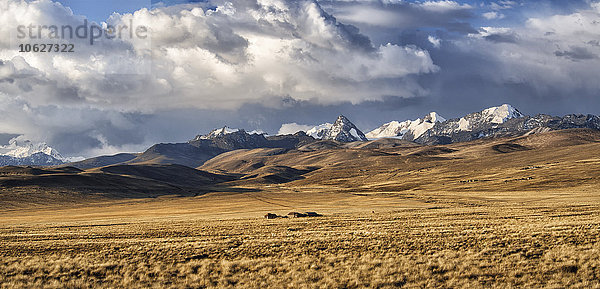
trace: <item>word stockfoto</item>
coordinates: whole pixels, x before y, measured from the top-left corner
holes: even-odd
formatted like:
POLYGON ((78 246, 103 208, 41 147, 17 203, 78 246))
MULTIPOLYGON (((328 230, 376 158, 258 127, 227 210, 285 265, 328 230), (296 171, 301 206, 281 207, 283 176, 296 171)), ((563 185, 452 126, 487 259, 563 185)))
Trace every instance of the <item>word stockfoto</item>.
POLYGON ((84 20, 83 24, 74 28, 70 25, 37 25, 31 24, 27 26, 23 25, 17 26, 17 39, 38 39, 43 40, 45 35, 47 39, 72 39, 76 38, 81 39, 89 39, 90 45, 93 45, 95 41, 103 37, 110 40, 113 39, 123 39, 124 37, 144 39, 148 38, 148 29, 144 26, 138 26, 134 27, 132 19, 129 21, 129 25, 106 25, 106 27, 102 27, 94 23, 92 25, 88 25, 88 21, 84 20))

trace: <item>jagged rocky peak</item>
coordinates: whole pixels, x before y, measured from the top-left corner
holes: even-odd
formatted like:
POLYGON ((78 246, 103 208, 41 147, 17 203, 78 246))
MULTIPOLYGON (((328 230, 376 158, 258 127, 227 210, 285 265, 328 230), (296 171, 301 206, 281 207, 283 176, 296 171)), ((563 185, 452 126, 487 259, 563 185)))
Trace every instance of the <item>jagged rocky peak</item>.
POLYGON ((340 115, 335 122, 331 127, 326 133, 323 139, 332 140, 343 142, 366 141, 368 140, 362 131, 359 130, 349 119, 342 115, 340 115))

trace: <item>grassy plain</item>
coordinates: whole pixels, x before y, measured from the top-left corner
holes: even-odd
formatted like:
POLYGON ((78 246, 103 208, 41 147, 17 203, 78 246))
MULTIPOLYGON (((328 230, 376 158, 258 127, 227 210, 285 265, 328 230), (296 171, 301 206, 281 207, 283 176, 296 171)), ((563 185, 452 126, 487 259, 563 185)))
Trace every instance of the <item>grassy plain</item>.
POLYGON ((0 287, 5 288, 285 288, 422 288, 429 287, 452 288, 600 288, 600 137, 592 133, 576 131, 507 140, 486 141, 435 147, 340 148, 335 150, 301 151, 273 155, 260 150, 229 153, 200 167, 206 171, 246 174, 247 178, 230 182, 195 197, 172 195, 150 198, 95 199, 93 203, 80 202, 43 203, 36 201, 29 206, 13 207, 15 194, 11 195, 12 203, 0 212, 0 287), (325 217, 266 220, 261 216, 268 212, 284 215, 291 211, 317 211, 325 217))

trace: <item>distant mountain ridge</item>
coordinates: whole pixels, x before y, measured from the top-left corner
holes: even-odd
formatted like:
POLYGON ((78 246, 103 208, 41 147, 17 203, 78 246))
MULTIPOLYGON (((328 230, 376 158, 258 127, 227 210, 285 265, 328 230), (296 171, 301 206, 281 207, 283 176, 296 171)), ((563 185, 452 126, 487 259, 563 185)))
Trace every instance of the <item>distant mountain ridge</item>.
POLYGON ((0 167, 3 166, 51 166, 64 164, 65 162, 63 161, 41 152, 40 152, 24 157, 13 157, 4 155, 0 155, 0 167))
POLYGON ((124 153, 120 153, 115 155, 94 157, 80 161, 74 162, 69 163, 69 166, 74 167, 80 169, 88 169, 98 167, 102 167, 111 165, 122 164, 132 160, 138 156, 138 154, 124 153))
MULTIPOLYGON (((344 115, 340 115, 334 123, 326 123, 292 134, 270 136, 260 131, 253 131, 249 133, 242 129, 235 129, 224 127, 213 130, 205 135, 199 135, 187 142, 171 144, 163 143, 154 145, 141 154, 121 154, 113 156, 102 156, 71 164, 76 167, 84 169, 111 165, 148 164, 177 164, 193 167, 198 167, 216 156, 226 152, 243 149, 278 148, 284 151, 310 147, 312 149, 336 147, 341 143, 365 142, 371 139, 394 138, 424 145, 446 144, 469 141, 485 138, 510 137, 574 128, 586 128, 600 130, 600 117, 593 115, 578 115, 572 114, 560 117, 541 114, 534 116, 526 116, 510 104, 505 104, 496 107, 492 107, 457 118, 447 120, 434 112, 416 120, 396 121, 389 122, 365 134, 344 115)), ((39 144, 11 142, 8 146, 0 146, 0 166, 9 165, 33 165, 46 166, 64 164, 64 159, 56 151, 45 144, 39 144)), ((343 147, 357 146, 350 144, 343 147)))
POLYGON ((212 130, 208 135, 199 135, 186 143, 166 143, 156 144, 134 158, 125 162, 125 164, 178 164, 193 167, 198 167, 208 160, 220 154, 234 150, 245 149, 268 148, 279 148, 287 150, 295 148, 314 141, 315 139, 302 132, 297 133, 293 135, 273 136, 268 136, 261 132, 254 132, 249 133, 242 129, 232 129, 226 127, 212 130))
POLYGON ((233 129, 226 126, 222 128, 215 129, 205 135, 198 135, 187 143, 169 144, 156 144, 138 156, 126 162, 128 164, 145 164, 149 163, 168 164, 179 164, 194 167, 198 167, 208 160, 220 154, 234 150, 264 148, 278 148, 288 150, 295 149, 314 142, 319 138, 341 142, 368 141, 365 135, 349 120, 341 114, 333 125, 325 124, 314 130, 318 134, 316 138, 308 135, 304 132, 299 132, 292 135, 285 135, 269 136, 261 132, 253 131, 249 133, 242 129, 233 129))
POLYGON ((446 144, 460 142, 470 141, 483 138, 489 138, 515 136, 548 131, 576 128, 587 128, 600 130, 600 117, 593 115, 578 115, 572 114, 561 117, 540 114, 532 117, 523 115, 515 108, 506 104, 502 106, 490 108, 485 110, 467 115, 461 118, 453 119, 444 122, 438 123, 414 141, 421 144, 446 144))
POLYGON ((34 143, 30 141, 21 141, 16 138, 9 140, 9 144, 0 146, 0 166, 15 165, 22 165, 45 166, 59 165, 65 163, 66 159, 57 151, 45 143, 34 143))
MULTIPOLYGON (((246 131, 242 129, 238 129, 227 127, 229 126, 224 126, 223 128, 219 128, 212 130, 209 134, 205 135, 198 135, 193 141, 207 140, 216 139, 220 137, 224 137, 229 134, 234 134, 243 132, 247 132, 246 131)), ((253 135, 265 135, 267 134, 262 131, 258 130, 254 130, 254 131, 249 132, 246 134, 253 135)))

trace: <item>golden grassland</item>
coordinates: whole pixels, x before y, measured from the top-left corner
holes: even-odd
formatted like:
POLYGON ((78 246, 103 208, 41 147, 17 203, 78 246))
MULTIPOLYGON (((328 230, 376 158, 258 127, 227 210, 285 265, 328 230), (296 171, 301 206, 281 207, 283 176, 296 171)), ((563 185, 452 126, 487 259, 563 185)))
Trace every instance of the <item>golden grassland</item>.
MULTIPOLYGON (((497 205, 430 207, 366 213, 334 213, 322 218, 275 219, 249 218, 208 219, 198 215, 158 216, 152 215, 136 218, 114 214, 82 219, 85 210, 64 211, 57 218, 74 218, 69 221, 40 221, 31 216, 30 222, 16 224, 4 223, 0 230, 0 283, 5 287, 88 288, 93 287, 116 288, 203 288, 207 287, 236 288, 322 288, 463 287, 508 287, 600 288, 600 207, 596 204, 543 202, 524 206, 497 205)), ((139 214, 144 216, 143 205, 138 205, 139 214)))
POLYGON ((476 142, 433 147, 368 145, 376 148, 347 148, 274 154, 268 150, 237 151, 220 156, 204 165, 203 171, 243 173, 248 177, 214 187, 208 193, 192 197, 166 196, 151 198, 96 199, 92 202, 81 202, 82 194, 70 202, 43 202, 43 198, 19 207, 14 205, 20 193, 12 194, 0 213, 0 288, 278 288, 540 288, 600 288, 600 136, 588 131, 573 131, 520 138, 476 142), (261 217, 268 212, 284 215, 291 211, 317 211, 325 216, 314 218, 284 218, 267 220, 261 217))

